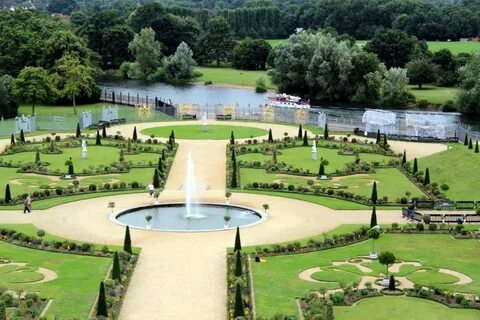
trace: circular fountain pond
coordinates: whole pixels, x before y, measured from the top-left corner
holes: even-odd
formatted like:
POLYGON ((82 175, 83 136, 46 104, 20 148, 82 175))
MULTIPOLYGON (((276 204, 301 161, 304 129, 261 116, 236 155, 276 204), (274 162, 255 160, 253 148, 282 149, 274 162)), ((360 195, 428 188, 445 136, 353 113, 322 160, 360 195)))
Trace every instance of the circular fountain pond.
POLYGON ((133 228, 148 229, 162 231, 183 231, 190 232, 226 230, 244 226, 250 226, 261 222, 266 219, 266 215, 249 208, 238 206, 206 203, 192 204, 188 211, 185 203, 174 203, 172 204, 161 204, 138 207, 112 214, 112 220, 123 225, 128 225, 133 228), (148 223, 147 216, 152 217, 148 223))

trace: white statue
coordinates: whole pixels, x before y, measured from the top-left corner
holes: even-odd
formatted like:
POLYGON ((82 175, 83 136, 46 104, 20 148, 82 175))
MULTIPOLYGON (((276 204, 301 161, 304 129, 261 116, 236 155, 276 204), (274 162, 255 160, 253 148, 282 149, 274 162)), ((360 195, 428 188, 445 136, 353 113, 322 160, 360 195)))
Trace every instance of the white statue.
POLYGON ((203 131, 207 132, 206 131, 208 130, 207 127, 208 129, 207 125, 208 127, 207 118, 207 114, 205 111, 202 116, 202 127, 203 131))
POLYGON ((82 144, 81 142, 82 148, 82 159, 86 159, 87 157, 87 143, 85 139, 82 139, 82 144))
POLYGON ((312 149, 311 153, 312 151, 312 156, 311 154, 312 160, 317 160, 317 152, 316 141, 314 138, 313 142, 312 149))

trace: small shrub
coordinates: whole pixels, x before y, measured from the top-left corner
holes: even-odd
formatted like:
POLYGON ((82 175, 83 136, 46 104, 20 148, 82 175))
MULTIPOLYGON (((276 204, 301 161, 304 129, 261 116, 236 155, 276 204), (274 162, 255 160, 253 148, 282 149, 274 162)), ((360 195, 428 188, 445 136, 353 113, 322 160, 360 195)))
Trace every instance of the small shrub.
POLYGON ((422 223, 417 223, 416 226, 417 231, 424 231, 424 224, 422 223))
POLYGON ((94 184, 90 184, 88 188, 89 191, 96 191, 97 190, 97 186, 94 184))
POLYGON ((430 224, 429 225, 429 231, 436 231, 437 229, 437 225, 438 224, 432 223, 430 224))
POLYGON ((58 195, 62 195, 63 191, 63 188, 59 187, 58 186, 55 190, 56 194, 58 195))
POLYGON ((103 186, 104 189, 109 190, 110 190, 111 186, 110 183, 105 183, 103 186))

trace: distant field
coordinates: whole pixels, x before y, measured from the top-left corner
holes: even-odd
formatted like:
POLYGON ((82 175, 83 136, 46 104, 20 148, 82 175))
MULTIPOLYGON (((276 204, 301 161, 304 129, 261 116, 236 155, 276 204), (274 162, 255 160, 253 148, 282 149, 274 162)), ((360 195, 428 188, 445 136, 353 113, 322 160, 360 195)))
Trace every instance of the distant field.
POLYGON ((270 81, 270 79, 265 71, 257 71, 239 70, 231 68, 198 67, 194 70, 203 74, 202 76, 195 79, 195 81, 203 82, 210 81, 214 84, 224 84, 236 86, 240 86, 255 87, 255 83, 258 77, 263 76, 267 83, 267 87, 270 89, 275 89, 274 85, 270 81))
MULTIPOLYGON (((452 53, 456 54, 463 53, 471 53, 475 51, 480 51, 480 42, 461 42, 455 41, 457 42, 437 41, 427 41, 429 48, 432 52, 435 52, 445 48, 449 49, 452 53)), ((266 40, 274 47, 275 47, 282 43, 286 43, 287 39, 273 39, 271 40, 266 40)), ((358 45, 363 46, 368 41, 364 40, 358 40, 357 43, 358 45)))
POLYGON ((430 85, 426 86, 424 85, 422 89, 418 89, 418 87, 413 85, 409 87, 411 88, 411 92, 415 95, 417 99, 425 99, 432 103, 437 104, 442 104, 450 100, 454 101, 458 92, 459 92, 459 88, 455 87, 438 87, 430 85))

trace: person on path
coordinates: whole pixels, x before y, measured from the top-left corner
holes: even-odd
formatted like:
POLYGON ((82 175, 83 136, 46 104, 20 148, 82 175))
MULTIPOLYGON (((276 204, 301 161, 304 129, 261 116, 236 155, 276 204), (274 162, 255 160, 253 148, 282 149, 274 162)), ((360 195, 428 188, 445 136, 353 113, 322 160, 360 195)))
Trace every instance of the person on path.
POLYGON ((152 197, 155 191, 155 189, 153 183, 150 183, 147 187, 149 194, 150 197, 152 197))
POLYGON ((30 214, 31 210, 31 203, 32 201, 30 195, 27 195, 24 200, 24 214, 28 211, 30 214))

